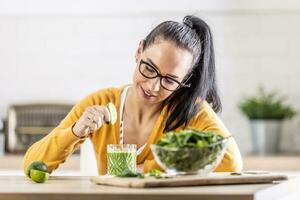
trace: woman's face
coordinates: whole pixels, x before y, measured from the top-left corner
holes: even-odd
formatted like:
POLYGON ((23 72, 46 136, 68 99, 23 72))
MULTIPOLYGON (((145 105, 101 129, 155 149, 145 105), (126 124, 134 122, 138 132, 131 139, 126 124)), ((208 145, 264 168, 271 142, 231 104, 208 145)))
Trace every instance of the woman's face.
MULTIPOLYGON (((136 63, 137 63, 133 78, 133 84, 138 100, 142 102, 145 105, 151 105, 160 103, 170 96, 173 91, 169 91, 163 88, 160 84, 160 78, 158 77, 151 79, 145 77, 139 72, 139 67, 141 60, 155 67, 158 72, 162 75, 172 78, 180 82, 182 82, 189 70, 192 64, 193 58, 191 53, 181 48, 177 47, 171 42, 163 40, 160 40, 147 48, 146 50, 142 51, 143 43, 141 41, 138 49, 136 53, 136 63)), ((165 83, 168 84, 165 78, 165 83)))

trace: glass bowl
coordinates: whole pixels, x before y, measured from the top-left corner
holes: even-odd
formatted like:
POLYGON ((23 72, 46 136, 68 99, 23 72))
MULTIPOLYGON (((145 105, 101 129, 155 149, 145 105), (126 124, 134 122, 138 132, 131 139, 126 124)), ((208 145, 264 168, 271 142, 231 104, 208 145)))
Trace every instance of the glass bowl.
POLYGON ((163 147, 153 144, 151 145, 151 149, 155 159, 159 166, 166 171, 168 175, 189 175, 196 174, 202 176, 206 176, 216 168, 222 159, 224 155, 228 142, 229 138, 224 138, 223 140, 219 141, 208 146, 196 148, 185 148, 163 147))

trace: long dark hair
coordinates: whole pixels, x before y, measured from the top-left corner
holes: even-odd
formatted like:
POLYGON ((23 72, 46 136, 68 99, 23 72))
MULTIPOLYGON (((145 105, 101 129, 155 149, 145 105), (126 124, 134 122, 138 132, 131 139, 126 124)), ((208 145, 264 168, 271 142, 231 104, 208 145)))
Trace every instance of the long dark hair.
POLYGON ((167 99, 162 102, 162 107, 167 106, 167 110, 169 114, 165 124, 164 132, 170 131, 182 126, 182 125, 187 126, 189 122, 197 113, 201 108, 201 103, 205 100, 209 103, 215 112, 219 112, 222 107, 218 92, 216 83, 215 60, 213 43, 211 30, 207 24, 201 19, 195 16, 185 16, 182 24, 174 21, 166 21, 158 25, 149 33, 144 42, 143 51, 159 40, 163 40, 173 42, 178 47, 188 50, 193 56, 193 63, 191 67, 183 82, 186 81, 185 84, 190 84, 190 88, 179 88, 172 93, 167 99), (191 76, 188 80, 186 78, 191 76))

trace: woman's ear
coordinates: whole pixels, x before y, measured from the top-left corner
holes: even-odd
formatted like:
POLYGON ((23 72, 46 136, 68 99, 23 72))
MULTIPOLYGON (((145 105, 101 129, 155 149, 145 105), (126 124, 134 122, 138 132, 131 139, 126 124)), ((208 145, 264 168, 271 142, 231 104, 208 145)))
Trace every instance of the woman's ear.
POLYGON ((138 63, 140 60, 142 55, 144 44, 144 40, 141 40, 139 43, 139 45, 136 51, 135 58, 136 63, 138 63))

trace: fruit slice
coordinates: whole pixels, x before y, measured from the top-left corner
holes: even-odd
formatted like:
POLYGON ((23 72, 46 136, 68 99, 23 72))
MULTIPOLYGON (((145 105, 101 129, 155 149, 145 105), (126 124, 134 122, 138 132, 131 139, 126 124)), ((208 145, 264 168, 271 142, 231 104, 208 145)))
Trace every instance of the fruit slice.
POLYGON ((109 124, 113 124, 111 125, 115 124, 116 120, 117 122, 117 112, 116 108, 114 104, 110 102, 111 103, 109 103, 105 106, 108 108, 109 114, 109 124))
POLYGON ((27 173, 26 173, 29 178, 30 176, 30 171, 33 169, 38 170, 44 172, 48 172, 48 167, 44 162, 40 161, 35 161, 33 162, 29 165, 27 169, 27 173))
POLYGON ((37 183, 42 183, 48 180, 49 176, 49 174, 47 172, 41 171, 35 169, 31 169, 30 172, 30 176, 33 181, 37 183))

